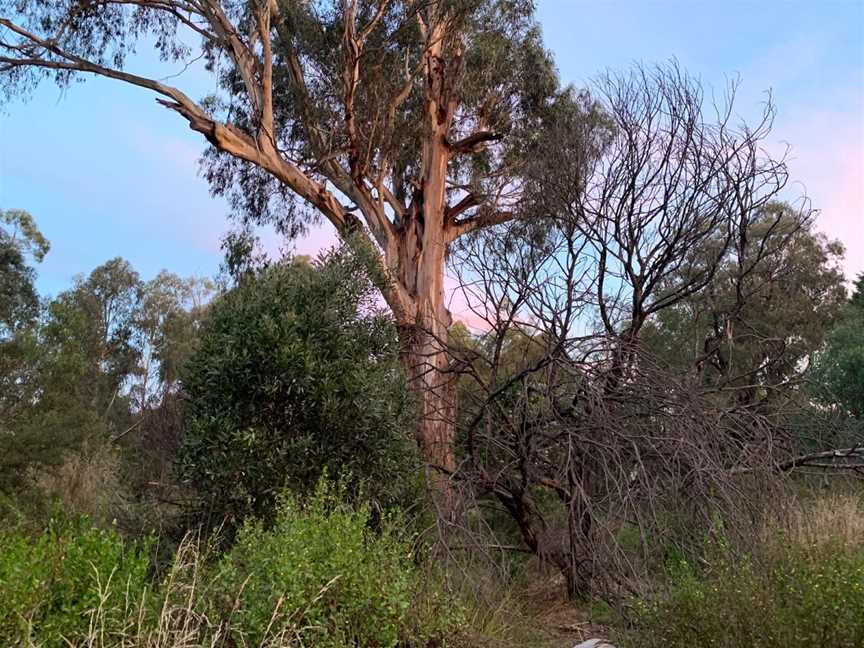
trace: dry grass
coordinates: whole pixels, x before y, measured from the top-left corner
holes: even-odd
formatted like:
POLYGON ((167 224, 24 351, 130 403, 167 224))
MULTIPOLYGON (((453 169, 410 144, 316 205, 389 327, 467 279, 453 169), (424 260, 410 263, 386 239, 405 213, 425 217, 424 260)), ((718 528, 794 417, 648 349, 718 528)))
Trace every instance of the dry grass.
MULTIPOLYGON (((198 539, 188 535, 180 545, 171 568, 164 581, 164 586, 158 594, 151 590, 146 590, 139 600, 126 595, 122 608, 110 608, 105 604, 112 575, 99 575, 99 605, 89 611, 89 629, 86 637, 76 642, 66 640, 69 648, 196 648, 213 647, 219 644, 225 633, 221 624, 212 623, 200 606, 201 594, 206 585, 202 580, 204 551, 198 539)), ((28 648, 37 648, 37 644, 28 644, 28 648)))
POLYGON ((861 496, 848 493, 828 493, 815 498, 805 499, 791 510, 782 528, 789 542, 797 546, 815 549, 822 549, 828 544, 849 549, 864 547, 864 507, 861 496))
POLYGON ((65 511, 83 514, 95 519, 102 519, 108 511, 115 510, 120 507, 124 489, 120 475, 121 460, 117 449, 105 444, 93 446, 85 446, 80 451, 67 454, 62 462, 57 466, 42 470, 33 475, 36 486, 50 499, 59 501, 65 511))

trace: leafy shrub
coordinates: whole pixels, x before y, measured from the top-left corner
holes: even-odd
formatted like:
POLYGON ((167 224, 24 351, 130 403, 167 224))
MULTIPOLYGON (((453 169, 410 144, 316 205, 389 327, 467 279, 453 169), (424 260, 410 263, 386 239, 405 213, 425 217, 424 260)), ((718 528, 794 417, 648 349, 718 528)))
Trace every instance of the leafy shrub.
POLYGON ((180 463, 183 475, 203 495, 205 510, 215 524, 239 525, 245 515, 269 516, 277 494, 286 487, 300 493, 311 492, 324 470, 333 476, 362 475, 368 484, 367 495, 387 505, 403 500, 417 484, 415 449, 410 435, 412 408, 398 358, 398 341, 392 320, 379 311, 375 291, 361 261, 342 248, 311 264, 302 260, 271 266, 245 275, 234 289, 215 302, 203 329, 199 347, 188 364, 183 383, 188 399, 188 417, 180 463))
POLYGON ((313 646, 317 648, 406 647, 448 646, 446 639, 459 633, 463 626, 462 607, 449 595, 437 573, 422 566, 416 558, 411 536, 402 531, 395 517, 378 520, 373 528, 370 507, 344 503, 344 487, 321 482, 311 499, 304 503, 293 497, 280 498, 273 527, 267 528, 260 522, 248 522, 239 532, 235 546, 220 558, 210 552, 218 545, 204 545, 193 533, 183 541, 164 575, 155 584, 149 579, 149 546, 127 547, 116 532, 97 529, 85 518, 53 525, 35 537, 17 529, 0 534, 0 645, 48 648, 196 648, 215 645, 243 647, 286 646, 313 646))
POLYGON ((0 645, 24 645, 27 640, 45 647, 74 645, 89 634, 96 614, 101 615, 100 623, 120 627, 124 622, 123 613, 129 600, 136 600, 142 596, 146 587, 149 562, 146 545, 128 549, 117 532, 94 528, 85 517, 74 521, 52 522, 47 529, 34 538, 22 530, 9 530, 0 534, 0 645))
POLYGON ((785 648, 789 646, 831 646, 835 648, 852 648, 864 645, 864 547, 852 547, 838 543, 822 542, 816 552, 803 545, 789 544, 780 550, 781 539, 772 555, 762 564, 750 559, 736 560, 728 555, 716 559, 712 569, 700 573, 685 562, 679 562, 672 571, 668 591, 661 597, 641 601, 636 606, 636 624, 630 637, 622 640, 622 645, 644 648, 668 648, 700 646, 707 648, 785 648))
POLYGON ((426 645, 426 640, 458 624, 457 610, 438 592, 431 593, 423 587, 423 574, 415 562, 411 540, 398 530, 395 520, 384 520, 374 532, 370 528, 371 515, 368 507, 344 504, 344 488, 321 482, 312 498, 305 503, 286 495, 278 501, 274 527, 266 530, 260 522, 248 523, 241 530, 234 546, 217 565, 212 600, 221 602, 221 617, 229 618, 234 640, 244 645, 297 641, 297 645, 313 645, 319 648, 366 646, 426 645), (411 612, 416 604, 423 608, 423 618, 411 612))

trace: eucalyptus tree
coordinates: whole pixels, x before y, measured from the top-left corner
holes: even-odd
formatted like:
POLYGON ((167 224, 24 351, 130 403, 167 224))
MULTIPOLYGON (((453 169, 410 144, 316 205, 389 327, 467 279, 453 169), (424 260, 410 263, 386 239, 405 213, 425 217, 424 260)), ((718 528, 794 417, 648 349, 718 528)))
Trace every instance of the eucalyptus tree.
MULTIPOLYGON (((771 203, 759 210, 749 224, 745 244, 726 250, 713 278, 704 288, 656 315, 646 326, 643 337, 649 349, 678 370, 688 372, 705 387, 716 391, 718 397, 733 397, 741 405, 758 406, 762 411, 779 413, 798 389, 827 335, 840 316, 846 297, 842 267, 843 248, 839 241, 831 241, 815 230, 812 215, 803 213, 786 203, 771 203)), ((715 256, 720 243, 716 236, 705 242, 700 255, 715 256)), ((671 277, 667 283, 681 281, 681 277, 671 277)))
MULTIPOLYGON (((22 210, 0 210, 0 439, 4 440, 0 449, 6 457, 2 464, 5 473, 16 461, 7 450, 8 441, 14 437, 22 416, 26 416, 27 409, 39 391, 36 368, 38 361, 37 326, 39 311, 39 298, 34 284, 36 273, 33 265, 42 261, 50 246, 39 230, 30 214, 22 210)), ((8 483, 10 479, 0 479, 0 491, 8 483)))
POLYGON ((38 310, 38 296, 34 287, 35 271, 31 264, 41 262, 50 247, 48 242, 41 233, 29 213, 22 210, 0 210, 0 342, 7 341, 12 338, 17 330, 33 320, 38 310))
POLYGON ((380 271, 379 287, 397 322, 411 384, 423 404, 416 437, 428 462, 452 469, 454 391, 446 345, 451 316, 445 302, 444 270, 449 248, 458 237, 519 217, 526 150, 546 111, 556 104, 574 102, 572 92, 560 90, 552 61, 543 46, 529 0, 0 0, 0 82, 9 97, 25 93, 46 77, 64 86, 83 74, 97 75, 147 89, 211 144, 204 158, 205 174, 215 193, 227 195, 241 214, 257 223, 272 222, 284 233, 295 233, 315 218, 327 218, 341 235, 356 232, 361 245, 371 248, 380 271), (165 61, 202 59, 220 84, 218 94, 196 102, 178 86, 126 70, 127 54, 142 43, 152 44, 165 61))

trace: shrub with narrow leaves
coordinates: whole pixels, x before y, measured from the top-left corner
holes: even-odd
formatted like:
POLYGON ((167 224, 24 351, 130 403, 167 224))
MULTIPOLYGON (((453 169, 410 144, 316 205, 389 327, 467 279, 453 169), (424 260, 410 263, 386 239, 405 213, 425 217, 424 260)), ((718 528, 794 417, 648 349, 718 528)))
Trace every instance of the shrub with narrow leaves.
POLYGON ((222 616, 230 617, 234 640, 249 645, 294 641, 299 645, 333 648, 369 646, 425 645, 425 640, 458 624, 458 612, 439 598, 439 607, 422 620, 412 613, 412 608, 422 595, 429 605, 428 592, 423 592, 423 573, 415 562, 411 539, 400 531, 395 519, 385 519, 372 530, 369 507, 344 503, 344 488, 321 482, 312 498, 304 503, 286 495, 279 500, 274 525, 266 530, 258 521, 244 526, 233 549, 218 563, 213 600, 222 603, 222 616))
POLYGON ((269 517, 277 494, 286 487, 298 493, 310 493, 323 472, 346 479, 352 474, 355 493, 361 479, 366 482, 366 495, 386 506, 405 501, 419 480, 413 435, 412 408, 398 357, 398 342, 392 319, 381 313, 363 262, 343 248, 310 263, 299 261, 274 265, 245 275, 234 289, 214 303, 201 335, 200 343, 183 376, 188 415, 180 463, 182 475, 200 493, 205 524, 239 527, 244 516, 269 517))
POLYGON ((0 533, 0 645, 9 646, 34 644, 44 648, 82 644, 96 623, 116 628, 124 627, 128 602, 140 599, 148 583, 149 558, 146 546, 128 547, 116 532, 93 527, 85 517, 74 521, 53 521, 46 530, 34 537, 23 530, 10 530, 0 533))

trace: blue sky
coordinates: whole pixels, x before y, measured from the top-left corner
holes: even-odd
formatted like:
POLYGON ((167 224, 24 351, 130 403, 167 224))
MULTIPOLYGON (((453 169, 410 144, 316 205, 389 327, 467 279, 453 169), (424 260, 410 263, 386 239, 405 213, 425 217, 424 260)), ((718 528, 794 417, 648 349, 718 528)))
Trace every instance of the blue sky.
MULTIPOLYGON (((739 109, 744 117, 755 114, 767 88, 771 88, 779 110, 770 146, 779 152, 787 141, 792 147, 793 197, 805 189, 822 213, 818 225, 831 236, 842 239, 848 248, 846 269, 850 276, 864 270, 864 0, 733 2, 672 1, 597 1, 539 0, 538 13, 548 47, 553 51, 563 80, 581 86, 606 67, 621 68, 636 60, 650 63, 674 57, 707 85, 721 89, 729 76, 742 76, 739 109)), ((39 290, 53 294, 66 287, 74 274, 85 273, 112 256, 124 256, 148 279, 164 267, 181 275, 213 275, 220 262, 219 239, 228 227, 226 204, 211 198, 205 181, 197 176, 197 158, 205 146, 176 115, 158 106, 148 92, 103 79, 90 79, 62 93, 46 83, 28 103, 11 102, 0 117, 0 208, 20 207, 33 213, 53 248, 40 269, 39 290)), ((194 67, 173 81, 191 96, 200 98, 213 90, 213 80, 194 67)), ((130 69, 160 78, 176 72, 145 52, 130 61, 130 69)), ((330 239, 326 229, 297 244, 307 254, 330 239)))

